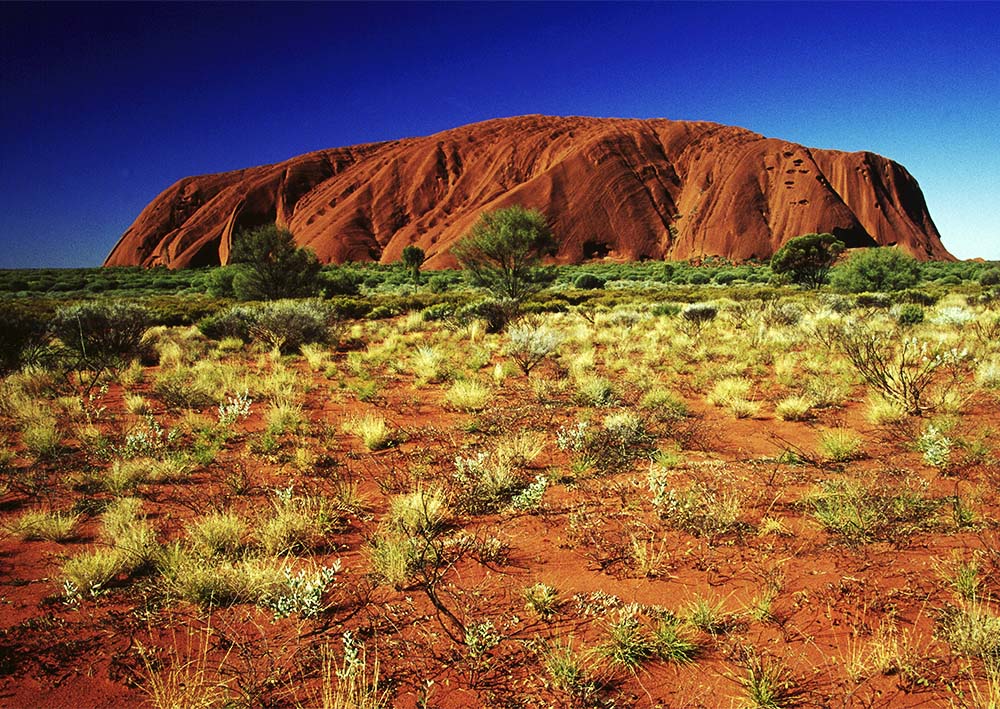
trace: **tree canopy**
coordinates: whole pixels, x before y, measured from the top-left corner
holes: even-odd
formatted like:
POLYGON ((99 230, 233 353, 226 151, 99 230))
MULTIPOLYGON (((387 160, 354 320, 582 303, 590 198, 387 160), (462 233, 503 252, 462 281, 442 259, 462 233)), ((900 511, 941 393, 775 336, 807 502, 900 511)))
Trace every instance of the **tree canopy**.
POLYGON ((818 288, 826 282, 830 270, 845 247, 844 243, 829 233, 810 233, 789 240, 775 253, 771 260, 771 268, 774 273, 788 276, 793 282, 813 288, 818 288))
POLYGON ((556 243, 544 215, 537 210, 528 210, 518 205, 483 213, 467 235, 452 248, 451 252, 476 283, 489 289, 499 298, 520 302, 539 287, 533 273, 543 256, 555 253, 556 243))
POLYGON ((425 260, 426 255, 423 249, 415 245, 408 245, 402 249, 402 260, 404 265, 410 270, 412 281, 420 283, 420 269, 425 260))
POLYGON ((321 265, 312 250, 297 247, 291 232, 271 224, 240 233, 234 240, 229 262, 239 266, 232 280, 232 288, 237 298, 244 300, 273 300, 314 295, 317 289, 317 278, 321 265))

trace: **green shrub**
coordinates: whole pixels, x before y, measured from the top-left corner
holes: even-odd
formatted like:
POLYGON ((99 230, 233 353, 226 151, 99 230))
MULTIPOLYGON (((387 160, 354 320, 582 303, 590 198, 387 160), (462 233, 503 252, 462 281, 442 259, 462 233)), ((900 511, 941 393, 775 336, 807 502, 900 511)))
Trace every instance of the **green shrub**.
POLYGON ((899 303, 907 303, 914 304, 926 307, 932 306, 940 299, 935 295, 926 291, 915 289, 904 289, 895 294, 895 300, 899 303))
POLYGON ((531 293, 539 290, 541 281, 538 277, 537 266, 542 256, 556 253, 556 243, 545 217, 541 212, 516 206, 483 213, 467 235, 451 248, 451 252, 477 285, 488 288, 496 298, 513 303, 515 313, 518 305, 531 293))
POLYGON ((240 269, 234 267, 221 267, 213 270, 205 280, 205 287, 208 294, 214 297, 222 298, 233 297, 234 295, 233 281, 240 269))
POLYGON ((891 299, 884 293, 878 293, 873 292, 869 293, 859 293, 855 299, 855 306, 862 308, 878 308, 882 309, 889 308, 892 303, 891 299))
POLYGON ((46 326, 41 318, 16 308, 6 306, 0 309, 0 333, 4 333, 0 340, 0 374, 18 369, 21 365, 37 359, 46 343, 46 326))
POLYGON ((245 342, 254 341, 259 342, 269 348, 278 347, 282 353, 298 352, 303 344, 310 343, 326 344, 335 339, 336 326, 339 320, 331 306, 321 301, 311 300, 281 300, 253 305, 237 305, 200 321, 198 327, 204 335, 213 339, 238 338, 245 342))
POLYGON ((257 306, 255 319, 251 327, 251 336, 269 347, 277 347, 284 353, 298 352, 302 344, 311 343, 327 343, 333 340, 333 327, 336 322, 333 312, 320 301, 282 300, 257 306))
POLYGON ((422 319, 427 322, 447 320, 455 316, 456 308, 452 303, 438 303, 425 308, 421 313, 422 319))
POLYGON ((521 310, 521 304, 511 299, 492 299, 481 301, 464 306, 457 311, 456 315, 461 321, 476 318, 483 320, 486 324, 487 332, 493 333, 502 332, 507 325, 521 310))
POLYGON ((247 343, 251 341, 251 334, 250 329, 254 319, 254 310, 249 306, 237 305, 204 318, 198 322, 198 328, 205 336, 218 341, 230 338, 235 338, 247 343))
POLYGON ((902 325, 914 325, 924 321, 924 311, 922 307, 914 303, 906 303, 900 307, 896 314, 897 322, 902 325))
POLYGON ((393 307, 384 305, 380 305, 372 308, 368 313, 366 317, 371 320, 388 319, 396 316, 400 314, 400 311, 393 307))
POLYGON ((323 268, 318 277, 321 291, 328 297, 336 295, 343 296, 351 296, 359 294, 359 279, 356 274, 346 269, 340 268, 323 268))
POLYGON ((671 317, 679 315, 682 307, 680 304, 671 302, 662 302, 653 306, 651 313, 656 316, 664 316, 671 317))
POLYGON ((307 297, 318 292, 320 263, 311 250, 296 247, 293 234, 272 224, 239 234, 234 240, 230 260, 238 269, 232 281, 232 288, 236 297, 242 300, 276 300, 284 298, 307 297))
POLYGON ((574 287, 583 290, 603 289, 605 285, 605 280, 602 278, 591 273, 582 273, 577 276, 573 283, 574 287))
POLYGON ((832 275, 832 284, 839 290, 856 293, 865 292, 891 292, 914 287, 921 280, 921 267, 917 260, 903 251, 893 248, 883 247, 866 249, 855 254, 844 264, 835 268, 832 275))
POLYGON ((447 291, 453 286, 461 282, 461 276, 457 274, 443 274, 439 273, 429 278, 427 282, 427 288, 433 293, 443 293, 447 291))
POLYGON ((791 239, 778 250, 771 259, 771 269, 775 274, 787 276, 795 283, 814 288, 818 288, 825 283, 830 269, 845 248, 844 243, 829 233, 820 234, 812 233, 791 239))
POLYGON ((150 323, 149 313, 144 307, 122 301, 88 302, 62 308, 57 312, 50 324, 51 330, 77 362, 77 366, 100 370, 126 364, 140 354, 143 337, 150 323))
POLYGON ((979 284, 985 287, 1000 285, 1000 267, 994 266, 983 271, 982 271, 979 277, 979 284))

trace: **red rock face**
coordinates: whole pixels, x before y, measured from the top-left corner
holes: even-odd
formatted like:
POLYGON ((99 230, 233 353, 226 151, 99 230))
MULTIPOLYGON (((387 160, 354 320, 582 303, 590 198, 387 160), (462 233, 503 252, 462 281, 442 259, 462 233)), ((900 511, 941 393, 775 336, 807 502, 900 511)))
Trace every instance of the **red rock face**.
POLYGON ((516 204, 546 213, 560 246, 555 260, 566 263, 606 257, 618 260, 671 259, 718 256, 738 260, 769 257, 787 240, 808 232, 832 232, 852 247, 895 244, 920 259, 952 259, 933 224, 918 184, 903 167, 879 155, 812 149, 738 128, 703 122, 526 116, 481 122, 425 137, 313 152, 278 164, 180 180, 148 205, 110 253, 104 265, 165 265, 172 268, 227 263, 232 238, 243 229, 274 222, 291 230, 300 244, 312 248, 323 262, 398 261, 405 246, 415 243, 427 252, 429 268, 454 266, 448 248, 465 235, 482 212, 516 204))

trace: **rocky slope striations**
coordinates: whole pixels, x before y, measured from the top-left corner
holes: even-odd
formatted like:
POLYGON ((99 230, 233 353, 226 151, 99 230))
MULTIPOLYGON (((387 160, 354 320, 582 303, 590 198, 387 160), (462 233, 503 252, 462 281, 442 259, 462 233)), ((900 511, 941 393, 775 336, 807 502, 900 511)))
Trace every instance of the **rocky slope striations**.
POLYGON ((790 238, 812 231, 833 231, 850 246, 895 244, 921 259, 949 259, 916 182, 902 166, 874 154, 811 149, 737 128, 702 122, 527 116, 472 124, 430 136, 309 153, 278 164, 180 180, 149 204, 107 257, 105 265, 165 265, 171 268, 226 263, 233 234, 270 221, 291 229, 300 244, 311 247, 324 262, 399 260, 403 247, 413 243, 426 250, 429 268, 454 265, 447 249, 466 233, 482 211, 516 204, 541 209, 548 217, 559 242, 558 262, 571 262, 604 257, 625 260, 722 256, 734 259, 767 258, 790 238))

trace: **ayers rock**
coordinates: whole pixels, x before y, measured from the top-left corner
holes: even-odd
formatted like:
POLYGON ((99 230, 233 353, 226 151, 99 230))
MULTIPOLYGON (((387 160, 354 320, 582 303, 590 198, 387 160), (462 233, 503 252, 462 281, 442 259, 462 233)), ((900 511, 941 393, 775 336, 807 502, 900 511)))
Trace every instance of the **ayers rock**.
POLYGON ((405 246, 415 243, 427 252, 429 268, 455 265, 447 250, 467 232, 483 211, 517 204, 546 213, 559 244, 556 260, 563 263, 606 257, 618 260, 685 259, 716 255, 732 259, 769 258, 786 240, 808 232, 833 232, 850 247, 896 245, 920 259, 953 259, 942 244, 916 180, 900 164, 871 153, 813 149, 739 128, 705 122, 527 116, 484 121, 429 136, 316 151, 277 164, 179 180, 148 205, 111 251, 104 264, 180 267, 226 264, 233 236, 243 229, 273 222, 290 229, 300 244, 312 248, 323 262, 398 261, 405 246))

